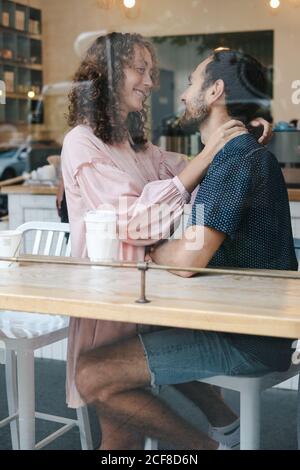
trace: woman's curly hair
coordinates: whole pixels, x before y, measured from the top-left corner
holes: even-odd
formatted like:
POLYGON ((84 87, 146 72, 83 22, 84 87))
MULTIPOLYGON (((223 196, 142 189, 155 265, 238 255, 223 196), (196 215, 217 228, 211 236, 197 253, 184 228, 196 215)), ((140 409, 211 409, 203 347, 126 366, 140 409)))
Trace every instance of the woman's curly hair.
POLYGON ((153 63, 152 79, 154 86, 158 86, 158 68, 154 48, 150 41, 137 34, 112 33, 97 38, 88 50, 73 79, 73 86, 69 94, 69 106, 68 123, 71 127, 81 124, 89 125, 96 136, 100 138, 104 143, 111 144, 123 143, 129 130, 132 141, 132 145, 135 150, 143 150, 147 142, 145 127, 147 119, 147 111, 145 103, 141 112, 130 112, 125 123, 121 117, 121 108, 120 95, 124 82, 124 67, 133 65, 134 51, 136 45, 147 49, 151 55, 153 63))

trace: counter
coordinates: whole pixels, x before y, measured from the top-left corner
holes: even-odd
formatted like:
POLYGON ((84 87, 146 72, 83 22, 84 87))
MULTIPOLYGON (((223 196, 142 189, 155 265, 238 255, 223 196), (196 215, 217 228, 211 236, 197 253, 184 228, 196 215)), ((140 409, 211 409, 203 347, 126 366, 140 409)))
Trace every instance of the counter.
POLYGON ((298 189, 288 189, 289 201, 300 202, 300 188, 298 189))
MULTIPOLYGON (((49 186, 41 186, 19 185, 15 185, 13 186, 9 186, 1 188, 1 193, 9 195, 12 194, 21 194, 42 195, 55 195, 57 190, 56 186, 51 187, 49 186)), ((300 201, 300 189, 297 188, 293 189, 288 189, 289 199, 291 201, 300 201)))
POLYGON ((56 208, 56 194, 57 188, 54 186, 39 185, 41 186, 29 185, 14 185, 1 188, 1 194, 6 194, 8 197, 9 229, 14 229, 26 222, 33 221, 37 221, 60 222, 56 208))
POLYGON ((8 194, 6 195, 15 194, 22 194, 43 195, 55 195, 57 190, 57 186, 35 185, 16 185, 12 186, 7 186, 2 188, 1 191, 2 194, 8 194))

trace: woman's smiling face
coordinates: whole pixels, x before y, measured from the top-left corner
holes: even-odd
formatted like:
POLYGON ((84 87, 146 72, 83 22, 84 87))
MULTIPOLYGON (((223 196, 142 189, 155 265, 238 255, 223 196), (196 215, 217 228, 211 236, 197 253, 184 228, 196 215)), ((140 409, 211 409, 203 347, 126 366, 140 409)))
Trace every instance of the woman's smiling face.
POLYGON ((145 47, 135 46, 133 62, 132 62, 131 66, 126 66, 124 69, 125 78, 121 95, 122 108, 127 117, 128 112, 137 112, 142 110, 145 101, 151 92, 153 86, 152 73, 153 64, 151 54, 145 47))

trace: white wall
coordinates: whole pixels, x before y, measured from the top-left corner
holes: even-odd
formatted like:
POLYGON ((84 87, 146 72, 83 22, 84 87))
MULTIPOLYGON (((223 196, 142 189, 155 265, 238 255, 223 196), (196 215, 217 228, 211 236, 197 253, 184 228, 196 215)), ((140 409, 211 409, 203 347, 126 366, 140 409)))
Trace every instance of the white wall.
POLYGON ((155 45, 157 51, 159 64, 161 69, 171 70, 175 72, 174 105, 174 109, 178 110, 180 103, 180 96, 188 84, 188 76, 202 59, 197 50, 197 46, 193 44, 179 47, 172 46, 168 43, 164 43, 155 45))

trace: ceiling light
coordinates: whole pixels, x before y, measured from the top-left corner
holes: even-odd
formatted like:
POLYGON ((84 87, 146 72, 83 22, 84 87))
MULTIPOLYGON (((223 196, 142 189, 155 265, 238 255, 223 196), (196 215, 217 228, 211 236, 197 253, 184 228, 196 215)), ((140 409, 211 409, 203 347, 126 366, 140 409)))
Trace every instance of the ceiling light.
POLYGON ((141 7, 140 3, 142 2, 135 0, 97 0, 97 4, 99 8, 106 10, 115 10, 119 9, 126 18, 131 19, 135 19, 139 16, 141 7))
POLYGON ((123 0, 124 5, 126 8, 130 8, 129 9, 134 7, 136 3, 136 0, 123 0))
POLYGON ((279 7, 280 5, 280 0, 270 0, 270 4, 271 8, 275 9, 279 7))

